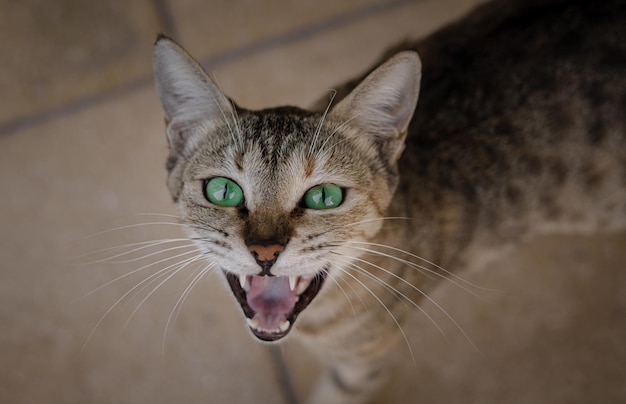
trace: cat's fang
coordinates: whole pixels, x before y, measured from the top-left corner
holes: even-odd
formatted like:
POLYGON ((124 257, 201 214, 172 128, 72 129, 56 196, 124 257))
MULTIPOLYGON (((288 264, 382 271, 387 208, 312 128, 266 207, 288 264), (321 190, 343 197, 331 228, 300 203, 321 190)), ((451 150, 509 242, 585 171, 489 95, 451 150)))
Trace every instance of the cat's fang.
POLYGON ((293 291, 295 290, 298 279, 298 277, 294 276, 289 276, 289 286, 291 291, 293 291))
POLYGON ((245 290, 247 292, 249 289, 250 285, 248 281, 248 276, 246 275, 239 275, 239 281, 241 288, 245 290))

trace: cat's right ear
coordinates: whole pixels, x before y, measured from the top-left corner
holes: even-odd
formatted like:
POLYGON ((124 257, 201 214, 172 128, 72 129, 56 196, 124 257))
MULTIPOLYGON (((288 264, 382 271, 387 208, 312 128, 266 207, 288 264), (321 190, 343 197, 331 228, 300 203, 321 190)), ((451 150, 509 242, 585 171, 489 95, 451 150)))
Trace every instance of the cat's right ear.
POLYGON ((330 112, 339 120, 348 123, 357 129, 359 133, 358 141, 367 142, 374 145, 378 150, 391 164, 395 164, 403 149, 408 127, 413 115, 418 99, 421 75, 421 62, 416 52, 410 51, 405 51, 397 54, 372 72, 330 112))
POLYGON ((163 108, 167 125, 167 133, 170 149, 178 155, 185 155, 192 150, 201 136, 206 134, 213 128, 228 121, 235 115, 230 101, 219 89, 215 82, 210 78, 199 64, 179 45, 171 39, 160 34, 154 45, 153 65, 156 88, 163 108))

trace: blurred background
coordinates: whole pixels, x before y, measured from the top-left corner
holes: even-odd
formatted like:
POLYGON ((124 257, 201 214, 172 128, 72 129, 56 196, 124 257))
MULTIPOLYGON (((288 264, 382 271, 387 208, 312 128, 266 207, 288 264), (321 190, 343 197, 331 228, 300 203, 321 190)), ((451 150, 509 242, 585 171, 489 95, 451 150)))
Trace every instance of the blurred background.
MULTIPOLYGON (((290 104, 306 107, 333 86, 363 71, 389 46, 407 38, 419 38, 467 13, 482 0, 236 0, 152 0, 91 2, 75 0, 0 0, 0 223, 0 403, 293 403, 304 398, 312 387, 317 368, 305 349, 292 338, 278 350, 258 343, 249 336, 239 311, 219 274, 198 278, 201 267, 190 264, 174 276, 175 263, 189 257, 165 184, 166 145, 162 116, 151 78, 151 52, 156 33, 163 32, 178 40, 216 77, 223 90, 244 107, 253 108, 290 104)), ((555 403, 626 402, 626 268, 625 235, 596 237, 558 236, 533 241, 477 273, 463 274, 470 281, 491 289, 475 297, 446 282, 432 296, 448 314, 431 304, 423 305, 443 332, 418 312, 406 329, 417 363, 406 359, 378 401, 412 403, 555 403)), ((400 346, 397 354, 408 359, 408 347, 400 346)))

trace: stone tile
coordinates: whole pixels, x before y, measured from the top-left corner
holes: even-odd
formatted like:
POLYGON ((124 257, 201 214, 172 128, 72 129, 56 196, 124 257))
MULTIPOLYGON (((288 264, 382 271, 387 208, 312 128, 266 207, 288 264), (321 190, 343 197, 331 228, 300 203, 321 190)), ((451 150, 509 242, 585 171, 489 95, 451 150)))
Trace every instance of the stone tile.
POLYGON ((387 48, 407 38, 420 38, 447 22, 455 20, 482 0, 436 0, 404 3, 371 16, 334 29, 257 54, 253 54, 237 63, 219 66, 211 71, 226 93, 241 105, 248 108, 259 108, 289 104, 307 107, 335 85, 356 76, 374 63, 387 48))
POLYGON ((4 2, 0 16, 0 47, 3 51, 3 62, 0 68, 0 92, 3 96, 3 104, 0 110, 0 123, 18 119, 76 99, 113 88, 129 81, 149 74, 151 70, 151 46, 157 32, 161 29, 152 1, 145 0, 128 2, 121 0, 101 2, 24 0, 4 2))
POLYGON ((293 31, 298 31, 364 10, 383 8, 395 1, 355 0, 340 1, 326 0, 317 1, 305 0, 292 1, 280 0, 266 0, 262 1, 242 0, 231 1, 227 0, 218 0, 209 2, 200 0, 177 0, 168 3, 174 21, 176 38, 201 59, 244 47, 286 34, 293 31))
POLYGON ((175 213, 165 186, 166 146, 160 110, 153 90, 147 89, 133 95, 18 134, 0 138, 0 184, 11 193, 0 199, 0 258, 3 263, 0 275, 0 401, 8 403, 29 402, 61 402, 66 403, 281 402, 282 396, 267 348, 248 337, 241 314, 223 284, 220 273, 202 277, 185 301, 175 322, 167 320, 201 267, 190 265, 158 287, 170 273, 161 271, 162 278, 148 277, 193 254, 158 263, 165 256, 157 254, 138 261, 138 256, 156 252, 152 250, 137 251, 134 256, 113 257, 122 250, 113 249, 86 256, 81 255, 125 244, 182 236, 177 225, 133 225, 152 222, 175 222, 168 216, 136 216, 140 213, 175 213), (131 226, 89 237, 92 233, 121 226, 131 226), (109 256, 111 260, 101 263, 83 264, 109 256), (136 269, 133 275, 108 283, 136 269), (130 290, 128 297, 116 305, 116 301, 130 290), (98 320, 113 307, 96 329, 98 320), (140 283, 146 278, 153 283, 140 283), (139 270, 151 263, 158 264, 139 270))
MULTIPOLYGON (((415 320, 406 328, 416 359, 416 364, 406 361, 400 374, 382 397, 380 402, 474 403, 497 402, 507 403, 606 402, 622 402, 626 398, 624 361, 626 357, 626 324, 621 320, 626 312, 626 297, 622 286, 626 284, 626 253, 623 248, 626 242, 626 234, 611 236, 546 236, 533 241, 491 263, 481 271, 462 273, 463 278, 477 285, 494 289, 478 293, 486 301, 473 296, 446 281, 431 297, 459 324, 463 332, 439 309, 425 301, 423 307, 442 330, 441 334, 425 316, 416 315, 415 320)), ((407 358, 407 347, 400 347, 401 352, 407 358)))

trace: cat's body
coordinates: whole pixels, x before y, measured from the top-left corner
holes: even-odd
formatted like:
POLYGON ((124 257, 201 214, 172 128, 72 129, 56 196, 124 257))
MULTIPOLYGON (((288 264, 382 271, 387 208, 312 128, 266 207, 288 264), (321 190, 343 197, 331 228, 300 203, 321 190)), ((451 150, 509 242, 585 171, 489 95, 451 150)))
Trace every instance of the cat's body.
POLYGON ((420 62, 411 52, 402 52, 370 74, 340 88, 330 113, 323 112, 327 102, 319 103, 316 114, 289 107, 254 112, 234 107, 183 50, 165 38, 158 40, 154 57, 157 83, 166 114, 171 152, 169 186, 194 239, 217 269, 224 271, 256 337, 266 340, 281 339, 292 327, 316 349, 329 367, 311 401, 320 403, 362 402, 384 381, 389 363, 389 351, 402 337, 401 323, 433 286, 451 271, 482 266, 484 260, 520 240, 544 231, 611 231, 626 227, 626 8, 623 1, 594 2, 577 0, 549 2, 500 1, 482 8, 467 19, 417 44, 406 44, 396 50, 417 49, 423 62, 422 86, 419 90, 420 62), (314 196, 339 198, 322 207, 308 198, 314 196), (241 190, 228 201, 220 199, 234 188, 241 190), (217 201, 206 194, 210 186, 219 193, 217 201))

